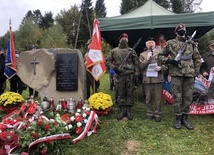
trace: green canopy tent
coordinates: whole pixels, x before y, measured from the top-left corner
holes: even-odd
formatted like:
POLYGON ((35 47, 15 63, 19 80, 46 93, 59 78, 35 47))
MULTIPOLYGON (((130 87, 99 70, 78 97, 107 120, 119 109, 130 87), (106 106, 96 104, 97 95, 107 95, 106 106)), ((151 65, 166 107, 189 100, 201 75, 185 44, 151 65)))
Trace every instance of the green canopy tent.
POLYGON ((137 46, 136 51, 139 52, 143 50, 146 38, 151 37, 157 38, 161 34, 163 34, 167 40, 175 37, 174 30, 176 26, 180 23, 184 23, 187 28, 187 35, 191 35, 196 29, 197 31, 195 38, 199 38, 203 35, 209 31, 214 28, 214 12, 187 13, 180 14, 176 14, 167 10, 151 0, 148 0, 144 5, 126 14, 119 16, 114 17, 98 18, 100 22, 100 27, 102 36, 112 47, 116 47, 118 44, 118 38, 121 34, 125 32, 129 35, 129 47, 133 47, 137 41, 141 38, 140 44, 137 46))

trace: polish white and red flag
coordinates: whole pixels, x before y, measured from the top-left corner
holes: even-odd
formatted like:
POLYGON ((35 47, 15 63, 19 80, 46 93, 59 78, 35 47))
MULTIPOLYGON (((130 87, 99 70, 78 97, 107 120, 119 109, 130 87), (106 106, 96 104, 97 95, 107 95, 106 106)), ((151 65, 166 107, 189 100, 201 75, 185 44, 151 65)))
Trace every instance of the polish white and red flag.
POLYGON ((87 56, 86 65, 87 70, 91 73, 95 80, 98 81, 102 75, 106 72, 105 60, 102 52, 101 43, 101 35, 100 31, 99 22, 96 18, 94 21, 93 27, 93 31, 92 40, 89 47, 89 51, 87 56))

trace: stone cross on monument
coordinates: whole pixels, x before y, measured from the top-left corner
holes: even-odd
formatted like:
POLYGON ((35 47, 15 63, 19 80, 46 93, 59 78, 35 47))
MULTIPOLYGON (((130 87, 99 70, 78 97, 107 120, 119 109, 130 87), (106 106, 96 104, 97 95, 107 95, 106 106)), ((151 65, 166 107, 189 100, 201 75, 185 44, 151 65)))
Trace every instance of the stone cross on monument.
POLYGON ((36 64, 40 63, 38 62, 40 61, 36 61, 36 57, 34 55, 34 59, 35 60, 31 61, 31 64, 35 65, 33 67, 34 69, 33 74, 36 75, 36 64))

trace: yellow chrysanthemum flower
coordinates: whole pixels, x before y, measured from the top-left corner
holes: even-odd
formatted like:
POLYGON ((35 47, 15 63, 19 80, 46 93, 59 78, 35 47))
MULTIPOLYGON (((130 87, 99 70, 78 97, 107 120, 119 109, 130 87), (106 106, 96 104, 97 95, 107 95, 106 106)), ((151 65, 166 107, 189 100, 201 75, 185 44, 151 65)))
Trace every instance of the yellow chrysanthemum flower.
POLYGON ((11 107, 15 106, 20 103, 24 101, 24 99, 20 94, 13 92, 6 92, 1 95, 0 96, 0 106, 7 107, 11 107))
POLYGON ((111 97, 109 94, 107 94, 100 92, 101 93, 96 93, 91 96, 88 100, 89 104, 89 107, 92 109, 100 110, 104 110, 111 107, 112 106, 113 106, 112 98, 111 97))

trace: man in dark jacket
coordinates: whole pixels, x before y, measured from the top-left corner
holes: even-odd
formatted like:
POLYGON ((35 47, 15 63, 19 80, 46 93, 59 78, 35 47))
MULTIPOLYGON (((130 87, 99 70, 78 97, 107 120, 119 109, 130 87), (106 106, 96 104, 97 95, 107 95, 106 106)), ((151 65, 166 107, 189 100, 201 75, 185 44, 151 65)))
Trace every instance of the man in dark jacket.
MULTIPOLYGON (((16 74, 9 80, 10 82, 10 91, 18 93, 21 95, 22 95, 23 89, 23 83, 17 74, 16 74)), ((15 50, 16 55, 16 59, 18 59, 19 55, 19 51, 15 50)))
POLYGON ((211 49, 202 56, 203 60, 203 63, 202 63, 200 71, 202 75, 206 78, 210 80, 212 80, 211 84, 208 91, 208 97, 209 99, 213 99, 214 85, 214 80, 213 82, 214 78, 213 80, 212 77, 213 79, 212 74, 210 75, 211 68, 214 67, 214 40, 211 40, 209 43, 209 48, 211 49))
POLYGON ((211 40, 209 43, 209 48, 211 49, 202 56, 204 62, 203 62, 200 70, 202 75, 207 78, 208 78, 211 68, 214 67, 214 40, 211 40))
POLYGON ((4 92, 6 85, 6 78, 4 74, 5 60, 5 56, 4 51, 0 46, 0 95, 4 92))

